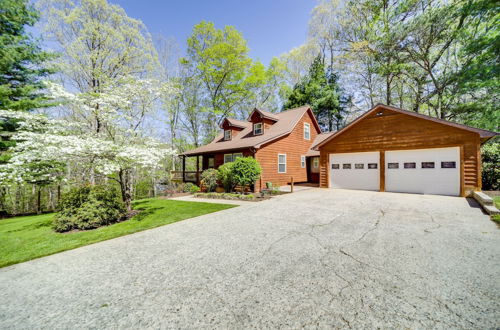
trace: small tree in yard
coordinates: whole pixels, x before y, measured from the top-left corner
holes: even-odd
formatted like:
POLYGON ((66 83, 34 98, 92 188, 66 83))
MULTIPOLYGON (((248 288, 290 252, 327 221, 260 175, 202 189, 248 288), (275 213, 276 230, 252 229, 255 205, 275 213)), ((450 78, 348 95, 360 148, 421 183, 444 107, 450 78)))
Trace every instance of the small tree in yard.
POLYGON ((232 170, 233 166, 233 162, 229 162, 222 165, 218 168, 218 179, 223 185, 226 192, 230 192, 233 190, 234 186, 234 182, 232 170))
POLYGON ((206 188, 208 192, 214 192, 217 187, 217 185, 218 171, 214 169, 206 169, 201 175, 202 183, 206 188))
POLYGON ((238 158, 233 162, 232 169, 232 178, 234 183, 241 186, 250 185, 254 184, 259 177, 262 171, 261 167, 255 159, 251 157, 246 157, 242 158, 238 158))

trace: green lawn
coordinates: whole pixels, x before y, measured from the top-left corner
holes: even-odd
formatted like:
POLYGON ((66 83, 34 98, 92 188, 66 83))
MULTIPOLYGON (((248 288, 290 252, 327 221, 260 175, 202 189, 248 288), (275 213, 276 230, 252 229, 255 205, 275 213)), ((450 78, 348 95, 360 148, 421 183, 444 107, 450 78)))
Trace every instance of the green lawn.
MULTIPOLYGON (((493 198, 494 200, 495 205, 497 209, 500 209, 500 196, 497 196, 493 198)), ((493 214, 492 219, 495 221, 500 223, 500 215, 494 215, 493 214)))
POLYGON ((163 199, 147 199, 134 202, 134 208, 143 211, 130 220, 93 230, 68 233, 56 233, 51 228, 51 224, 54 214, 49 214, 17 217, 0 220, 0 268, 10 265, 90 244, 164 225, 190 218, 234 207, 234 205, 178 201, 163 199))

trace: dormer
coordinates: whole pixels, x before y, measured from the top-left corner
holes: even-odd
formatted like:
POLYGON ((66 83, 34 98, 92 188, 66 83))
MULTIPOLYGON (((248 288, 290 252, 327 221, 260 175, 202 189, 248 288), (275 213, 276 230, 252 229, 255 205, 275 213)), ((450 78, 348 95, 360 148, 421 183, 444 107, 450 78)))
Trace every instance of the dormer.
POLYGON ((248 123, 234 119, 230 118, 225 118, 220 127, 223 129, 223 139, 224 141, 228 141, 232 139, 241 131, 248 126, 248 123))
POLYGON ((261 135, 275 123, 280 119, 277 116, 269 112, 265 111, 255 108, 248 117, 248 121, 252 123, 252 131, 254 136, 261 135))

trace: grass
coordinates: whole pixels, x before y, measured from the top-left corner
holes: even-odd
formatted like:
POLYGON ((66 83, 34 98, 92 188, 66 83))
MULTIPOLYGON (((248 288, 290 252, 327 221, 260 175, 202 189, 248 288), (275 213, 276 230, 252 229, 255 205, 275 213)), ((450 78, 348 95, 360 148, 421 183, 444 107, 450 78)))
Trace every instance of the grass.
MULTIPOLYGON (((500 196, 495 196, 497 197, 493 197, 494 202, 497 209, 500 209, 500 196)), ((492 215, 491 219, 497 222, 500 223, 500 215, 492 215)))
POLYGON ((164 199, 147 199, 134 202, 134 208, 143 211, 129 220, 93 230, 64 233, 55 233, 51 227, 54 213, 31 216, 23 216, 0 220, 0 267, 3 267, 67 250, 149 229, 186 219, 234 207, 235 205, 177 201, 164 199))

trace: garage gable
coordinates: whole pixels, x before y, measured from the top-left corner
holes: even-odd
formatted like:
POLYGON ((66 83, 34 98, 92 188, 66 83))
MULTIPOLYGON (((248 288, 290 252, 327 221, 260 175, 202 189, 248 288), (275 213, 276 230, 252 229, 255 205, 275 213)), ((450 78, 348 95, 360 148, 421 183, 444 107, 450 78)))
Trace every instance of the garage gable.
POLYGON ((346 144, 357 144, 359 149, 366 149, 365 142, 373 147, 384 149, 391 148, 404 148, 409 143, 416 148, 420 145, 423 147, 436 143, 441 145, 446 144, 455 144, 459 141, 463 141, 464 137, 470 139, 478 139, 483 142, 498 134, 497 133, 471 127, 435 118, 409 111, 379 104, 365 113, 343 129, 337 132, 317 145, 312 148, 319 150, 332 144, 340 146, 346 144))

